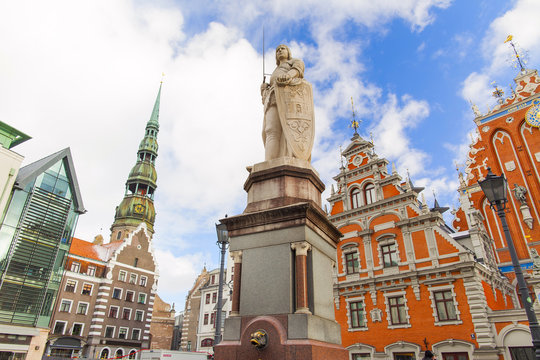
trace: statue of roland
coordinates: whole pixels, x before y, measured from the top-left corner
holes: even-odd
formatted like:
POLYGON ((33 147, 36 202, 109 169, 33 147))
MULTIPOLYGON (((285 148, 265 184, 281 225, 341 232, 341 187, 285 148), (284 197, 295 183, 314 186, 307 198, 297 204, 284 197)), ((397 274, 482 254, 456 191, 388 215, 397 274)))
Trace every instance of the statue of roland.
POLYGON ((290 50, 286 45, 279 45, 276 49, 276 68, 271 75, 269 84, 264 81, 261 85, 261 94, 264 107, 264 116, 262 136, 265 149, 265 161, 284 157, 293 157, 310 162, 314 137, 314 119, 312 85, 303 79, 304 71, 304 64, 302 60, 292 58, 290 50))

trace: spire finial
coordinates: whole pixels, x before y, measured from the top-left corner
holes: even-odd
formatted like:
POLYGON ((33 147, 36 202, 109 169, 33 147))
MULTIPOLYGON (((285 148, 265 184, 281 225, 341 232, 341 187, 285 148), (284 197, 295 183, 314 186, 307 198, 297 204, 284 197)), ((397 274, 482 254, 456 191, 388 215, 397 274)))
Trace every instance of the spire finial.
POLYGON ((362 120, 356 120, 356 115, 354 107, 353 98, 351 95, 351 100, 352 116, 351 123, 350 127, 354 129, 354 137, 358 136, 358 134, 357 130, 359 126, 359 122, 362 120))
POLYGON ((162 84, 165 76, 165 74, 166 73, 162 72, 162 76, 161 79, 160 84, 162 84))
POLYGON ((516 44, 514 44, 512 35, 508 35, 504 43, 509 43, 513 50, 514 54, 512 57, 513 62, 515 63, 515 67, 519 66, 521 72, 525 72, 525 68, 524 65, 526 62, 524 58, 525 58, 526 54, 521 50, 516 48, 516 44))

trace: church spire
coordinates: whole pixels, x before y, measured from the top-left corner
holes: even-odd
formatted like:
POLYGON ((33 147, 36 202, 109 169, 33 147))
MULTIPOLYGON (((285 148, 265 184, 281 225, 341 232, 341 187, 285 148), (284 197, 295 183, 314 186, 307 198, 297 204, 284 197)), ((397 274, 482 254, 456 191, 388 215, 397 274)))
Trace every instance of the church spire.
POLYGON ((111 227, 111 240, 120 240, 125 238, 129 232, 135 229, 141 222, 145 222, 150 232, 154 233, 155 210, 153 200, 156 187, 157 175, 155 168, 155 161, 157 157, 158 150, 157 135, 159 131, 159 113, 162 84, 161 82, 150 119, 146 125, 145 134, 139 145, 136 163, 130 172, 127 180, 124 198, 116 209, 115 220, 111 227))

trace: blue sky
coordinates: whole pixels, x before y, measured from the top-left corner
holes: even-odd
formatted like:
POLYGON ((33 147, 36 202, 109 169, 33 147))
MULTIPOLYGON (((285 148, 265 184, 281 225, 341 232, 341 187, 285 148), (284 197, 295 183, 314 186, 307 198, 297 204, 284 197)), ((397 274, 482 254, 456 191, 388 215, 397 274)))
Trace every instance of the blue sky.
POLYGON ((345 147, 352 136, 350 98, 354 98, 356 111, 362 122, 359 131, 367 139, 372 133, 377 153, 395 163, 403 178, 408 170, 415 185, 424 186, 428 206, 433 206, 433 190, 442 206, 457 206, 457 175, 454 162, 464 164, 471 134, 476 136, 469 100, 477 104, 483 114, 496 103, 491 96, 491 81, 496 81, 507 93, 517 71, 510 65, 511 48, 503 43, 509 33, 528 54, 529 67, 536 68, 540 62, 540 29, 537 25, 540 0, 488 1, 414 0, 356 1, 213 1, 92 1, 53 0, 48 2, 26 1, 0 2, 0 119, 34 138, 16 148, 28 164, 67 146, 71 147, 87 213, 80 218, 76 236, 90 241, 97 233, 108 237, 115 209, 122 199, 125 183, 156 96, 162 71, 165 75, 160 114, 156 234, 153 240, 161 272, 159 295, 183 309, 185 294, 204 265, 213 269, 219 263, 214 224, 220 217, 242 213, 247 198, 242 188, 247 175, 245 167, 264 160, 261 136, 262 108, 259 91, 262 74, 262 25, 266 34, 266 73, 273 71, 275 46, 285 42, 306 64, 305 78, 313 83, 317 131, 312 163, 329 189, 340 163, 339 146, 345 147))

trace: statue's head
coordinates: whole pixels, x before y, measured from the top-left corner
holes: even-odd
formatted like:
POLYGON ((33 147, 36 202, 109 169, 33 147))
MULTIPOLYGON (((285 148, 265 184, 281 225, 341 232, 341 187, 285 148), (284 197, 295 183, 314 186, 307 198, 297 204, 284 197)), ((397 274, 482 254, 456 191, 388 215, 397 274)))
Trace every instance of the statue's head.
POLYGON ((286 51, 287 53, 287 60, 290 60, 291 58, 291 52, 287 45, 281 44, 276 49, 276 64, 279 65, 280 61, 278 57, 278 52, 281 51, 286 51))

